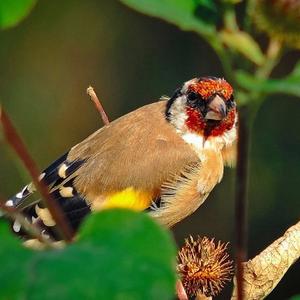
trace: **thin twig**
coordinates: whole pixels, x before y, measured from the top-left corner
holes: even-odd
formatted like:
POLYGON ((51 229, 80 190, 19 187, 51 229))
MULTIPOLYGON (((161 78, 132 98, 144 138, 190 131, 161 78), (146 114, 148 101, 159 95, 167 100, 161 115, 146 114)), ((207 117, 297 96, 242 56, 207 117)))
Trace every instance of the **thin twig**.
POLYGON ((72 230, 70 226, 65 219, 63 214, 58 204, 54 200, 49 193, 47 188, 39 179, 39 172, 35 162, 34 162, 21 138, 14 127, 10 119, 6 113, 0 105, 0 122, 3 127, 4 135, 7 141, 15 151, 25 166, 32 178, 33 182, 35 186, 42 196, 46 206, 48 209, 57 225, 60 234, 62 238, 69 242, 72 240, 73 234, 72 230))
POLYGON ((236 238, 236 245, 235 249, 236 263, 237 271, 236 269, 237 286, 237 290, 238 300, 244 299, 243 288, 243 276, 244 272, 243 267, 243 263, 247 258, 247 206, 248 174, 248 162, 250 139, 250 129, 249 124, 247 121, 247 113, 246 108, 242 108, 239 113, 239 119, 238 150, 237 161, 236 182, 235 205, 235 216, 236 238))
POLYGON ((110 122, 106 113, 101 103, 94 90, 92 86, 89 86, 87 89, 87 93, 89 96, 91 100, 94 104, 96 108, 99 113, 104 124, 104 125, 108 125, 110 122))
POLYGON ((5 206, 3 203, 5 203, 4 199, 0 196, 0 211, 4 212, 6 217, 10 218, 12 221, 16 221, 19 222, 22 227, 32 238, 36 238, 37 239, 44 244, 45 244, 46 247, 51 248, 55 248, 52 246, 51 239, 49 238, 45 238, 41 233, 41 232, 38 227, 37 227, 32 224, 19 212, 14 208, 5 206))

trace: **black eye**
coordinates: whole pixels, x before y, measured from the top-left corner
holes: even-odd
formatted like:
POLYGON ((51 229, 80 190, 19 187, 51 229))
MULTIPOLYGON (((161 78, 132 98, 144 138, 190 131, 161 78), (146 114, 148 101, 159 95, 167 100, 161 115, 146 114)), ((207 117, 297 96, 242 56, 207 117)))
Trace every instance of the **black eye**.
POLYGON ((228 101, 226 103, 228 108, 231 108, 235 106, 234 98, 233 94, 228 101))
POLYGON ((197 94, 194 92, 190 92, 187 97, 189 101, 193 101, 198 100, 199 97, 198 94, 197 94))

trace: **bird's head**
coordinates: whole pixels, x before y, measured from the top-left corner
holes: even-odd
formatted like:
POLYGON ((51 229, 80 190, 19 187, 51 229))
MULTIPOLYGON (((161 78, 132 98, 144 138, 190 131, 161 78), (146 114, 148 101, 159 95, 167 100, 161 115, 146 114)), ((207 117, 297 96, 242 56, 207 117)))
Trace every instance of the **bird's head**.
POLYGON ((195 78, 185 82, 181 88, 177 89, 175 93, 168 103, 166 113, 167 119, 174 125, 177 130, 185 132, 188 131, 201 135, 206 139, 212 136, 220 136, 234 127, 236 122, 236 106, 233 95, 233 89, 229 83, 224 79, 212 77, 204 77, 202 78, 195 78))

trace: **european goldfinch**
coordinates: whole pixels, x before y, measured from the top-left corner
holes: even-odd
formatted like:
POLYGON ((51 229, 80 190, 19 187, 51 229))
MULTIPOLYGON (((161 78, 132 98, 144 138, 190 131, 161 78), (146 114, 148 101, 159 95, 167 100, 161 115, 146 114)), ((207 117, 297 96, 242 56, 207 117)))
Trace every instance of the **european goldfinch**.
MULTIPOLYGON (((237 113, 232 88, 228 82, 223 79, 212 77, 203 77, 189 80, 176 90, 172 98, 163 98, 159 101, 142 107, 106 125, 72 148, 42 172, 40 178, 48 187, 53 199, 58 202, 72 228, 76 230, 86 215, 91 212, 114 207, 125 207, 140 211, 147 210, 153 218, 169 228, 191 214, 202 204, 216 184, 222 180, 224 165, 230 165, 234 161, 237 136, 237 113)), ((35 191, 33 184, 29 184, 6 202, 6 206, 14 207, 23 212, 27 219, 41 228, 43 233, 54 239, 58 239, 55 228, 56 225, 47 208, 37 199, 28 199, 35 191)), ((14 231, 25 238, 27 238, 19 223, 15 222, 12 227, 14 231)))

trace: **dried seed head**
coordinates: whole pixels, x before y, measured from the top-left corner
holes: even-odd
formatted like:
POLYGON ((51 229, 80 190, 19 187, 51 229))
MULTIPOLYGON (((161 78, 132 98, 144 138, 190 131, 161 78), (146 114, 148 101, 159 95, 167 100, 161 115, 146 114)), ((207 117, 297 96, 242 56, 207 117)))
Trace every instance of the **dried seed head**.
POLYGON ((300 0, 254 0, 255 5, 253 10, 252 15, 254 22, 258 29, 265 32, 272 37, 286 44, 291 47, 300 48, 299 34, 300 34, 300 0))
POLYGON ((229 243, 214 242, 214 239, 210 239, 206 237, 200 238, 199 235, 195 241, 191 235, 189 238, 185 240, 185 244, 179 252, 178 255, 178 261, 177 270, 181 277, 184 288, 189 296, 194 296, 199 293, 209 296, 216 296, 223 288, 226 281, 230 281, 232 277, 233 271, 232 261, 228 260, 229 256, 226 250, 229 243))

